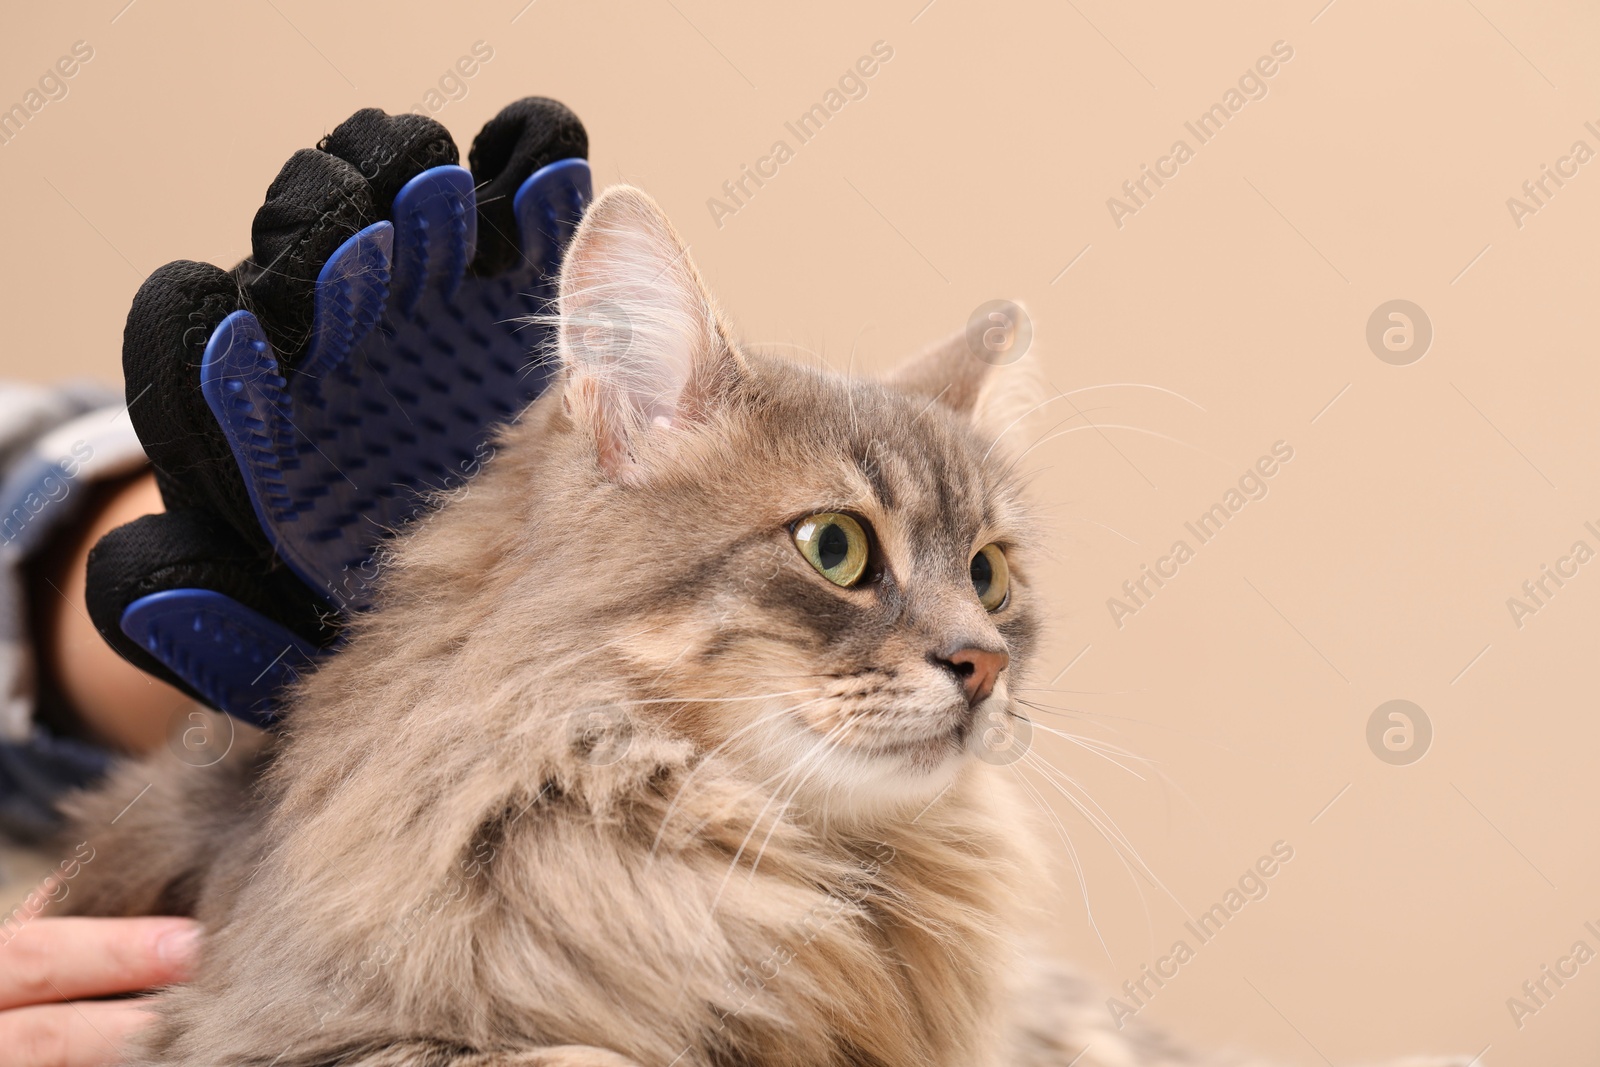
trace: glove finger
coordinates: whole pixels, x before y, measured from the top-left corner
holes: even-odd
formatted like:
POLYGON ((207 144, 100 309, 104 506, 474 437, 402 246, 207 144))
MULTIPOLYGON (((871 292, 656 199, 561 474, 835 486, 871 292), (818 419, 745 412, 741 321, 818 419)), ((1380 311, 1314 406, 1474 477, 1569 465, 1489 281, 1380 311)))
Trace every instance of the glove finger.
POLYGON ((314 301, 318 278, 325 263, 344 242, 376 221, 378 210, 367 181, 352 163, 313 148, 297 151, 280 169, 252 223, 252 258, 236 269, 243 281, 250 309, 261 321, 281 362, 291 368, 304 355, 312 336, 314 301))
POLYGON ((361 109, 323 138, 316 149, 295 154, 280 173, 254 223, 250 289, 260 321, 284 364, 321 377, 338 364, 380 318, 389 299, 390 265, 398 266, 406 311, 415 308, 431 244, 458 245, 433 256, 436 268, 457 261, 456 277, 464 270, 470 233, 405 234, 397 250, 385 228, 370 224, 393 217, 396 197, 420 172, 455 165, 460 155, 447 130, 433 119, 413 114, 390 116, 378 108, 361 109))
POLYGON ((414 114, 390 115, 373 107, 356 113, 323 139, 318 148, 352 164, 368 180, 378 217, 394 221, 391 289, 385 294, 391 312, 409 320, 430 284, 451 297, 466 270, 477 237, 472 175, 458 165, 459 153, 447 130, 433 119, 414 114))
POLYGON ((123 631, 122 622, 128 607, 145 596, 177 589, 212 590, 284 628, 313 647, 328 647, 338 637, 331 610, 307 594, 305 587, 287 569, 271 564, 219 519, 197 508, 145 516, 111 531, 94 546, 88 558, 87 602, 91 620, 107 642, 132 663, 208 704, 214 701, 193 678, 181 676, 123 631))
POLYGON ((357 112, 338 126, 318 144, 319 149, 352 165, 367 182, 378 218, 391 218, 391 207, 396 196, 404 185, 423 170, 459 163, 459 152, 448 131, 432 118, 410 113, 392 116, 377 108, 367 108, 357 112))
POLYGON ((255 531, 252 547, 264 554, 267 544, 259 530, 233 455, 199 389, 199 370, 208 342, 217 325, 242 303, 236 277, 210 264, 178 260, 156 270, 136 293, 124 330, 123 361, 129 417, 156 470, 157 480, 168 509, 211 508, 240 531, 255 531))
POLYGON ((479 275, 501 274, 522 262, 513 198, 524 181, 540 168, 563 158, 587 158, 587 133, 575 113, 557 101, 540 97, 527 97, 508 106, 482 128, 469 153, 470 168, 478 184, 478 245, 472 271, 479 275))

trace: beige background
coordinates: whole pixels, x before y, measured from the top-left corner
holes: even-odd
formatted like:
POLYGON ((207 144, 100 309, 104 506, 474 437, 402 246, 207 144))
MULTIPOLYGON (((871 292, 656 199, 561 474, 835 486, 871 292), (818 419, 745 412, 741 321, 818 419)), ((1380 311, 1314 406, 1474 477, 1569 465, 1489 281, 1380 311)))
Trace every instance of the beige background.
POLYGON ((1477 1053, 1493 1067, 1600 1063, 1600 962, 1590 963, 1519 1029, 1505 1001, 1600 923, 1595 639, 1600 619, 1600 563, 1590 563, 1519 629, 1505 601, 1600 523, 1600 448, 1594 433, 1600 162, 1590 162, 1519 229, 1505 202, 1600 122, 1600 16, 1591 5, 1474 0, 1190 4, 811 3, 780 14, 709 0, 401 5, 97 0, 10 10, 0 42, 0 103, 20 98, 79 39, 95 56, 0 154, 2 374, 30 379, 118 378, 121 323, 139 279, 174 257, 233 263, 247 251, 249 219, 280 162, 360 106, 408 109, 479 39, 495 56, 438 115, 463 145, 504 102, 532 92, 561 97, 586 120, 598 178, 641 183, 666 205, 749 340, 802 345, 836 365, 876 367, 961 324, 980 302, 1004 295, 1024 302, 1050 384, 1073 395, 1032 433, 1081 412, 1028 456, 1056 525, 1050 582, 1057 620, 1042 679, 1064 669, 1042 724, 1126 747, 1139 778, 1053 736, 1034 746, 1100 803, 1164 891, 1063 800, 1060 826, 1081 860, 1097 935, 1067 867, 1050 935, 1113 985, 1155 959, 1276 840, 1292 844, 1295 859, 1158 993, 1145 1015, 1205 1043, 1233 1041, 1310 1065, 1432 1049, 1477 1053), (880 39, 895 53, 853 102, 720 229, 705 204, 880 39), (1136 615, 1117 628, 1105 604, 1280 439, 1295 458, 1136 615), (1120 230, 1105 202, 1176 139, 1278 40, 1295 52, 1253 100, 1120 230), (1436 333, 1423 359, 1405 367, 1379 361, 1364 339, 1369 314, 1397 297, 1422 306, 1436 333), (1425 759, 1394 767, 1368 750, 1367 717, 1395 697, 1421 705, 1435 732, 1425 759))

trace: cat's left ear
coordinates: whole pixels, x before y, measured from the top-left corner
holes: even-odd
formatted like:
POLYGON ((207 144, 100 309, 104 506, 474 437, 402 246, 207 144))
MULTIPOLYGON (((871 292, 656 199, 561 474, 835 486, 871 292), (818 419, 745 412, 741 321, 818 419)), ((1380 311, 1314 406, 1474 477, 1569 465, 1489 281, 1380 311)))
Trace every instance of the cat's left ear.
POLYGON ((594 201, 576 232, 563 260, 558 297, 560 358, 566 370, 566 402, 575 419, 592 434, 599 464, 610 477, 627 478, 652 437, 709 417, 742 370, 742 362, 724 330, 714 304, 679 237, 654 200, 631 186, 614 186, 594 201))
POLYGON ((1019 379, 1023 375, 1010 365, 1022 357, 996 359, 974 336, 971 325, 967 329, 931 346, 899 365, 887 375, 884 382, 899 390, 935 402, 982 425, 998 417, 1004 404, 1001 387, 1003 378, 1019 379), (1010 368, 1010 376, 1002 373, 1010 368))

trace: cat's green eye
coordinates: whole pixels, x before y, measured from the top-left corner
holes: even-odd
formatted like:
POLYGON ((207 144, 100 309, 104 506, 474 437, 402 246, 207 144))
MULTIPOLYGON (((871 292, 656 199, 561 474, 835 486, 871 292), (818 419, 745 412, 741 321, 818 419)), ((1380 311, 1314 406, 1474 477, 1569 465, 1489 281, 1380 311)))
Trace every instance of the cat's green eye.
POLYGON ((856 519, 842 513, 820 513, 803 519, 794 527, 793 538, 801 553, 816 570, 831 582, 842 587, 854 586, 866 572, 869 556, 869 543, 865 530, 856 519))
POLYGON ((1005 555, 999 545, 991 543, 982 548, 972 560, 970 567, 970 573, 973 586, 983 606, 990 612, 999 611, 1006 602, 1009 592, 1009 572, 1005 555))

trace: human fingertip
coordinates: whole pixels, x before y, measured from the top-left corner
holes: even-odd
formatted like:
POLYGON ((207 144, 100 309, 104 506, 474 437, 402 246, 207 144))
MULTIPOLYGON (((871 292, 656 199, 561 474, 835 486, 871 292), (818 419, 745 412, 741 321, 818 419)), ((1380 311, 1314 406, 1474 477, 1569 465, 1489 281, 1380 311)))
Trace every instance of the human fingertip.
POLYGON ((194 962, 202 933, 201 927, 195 923, 186 921, 169 929, 158 936, 155 945, 157 958, 163 962, 174 966, 186 968, 194 962))

